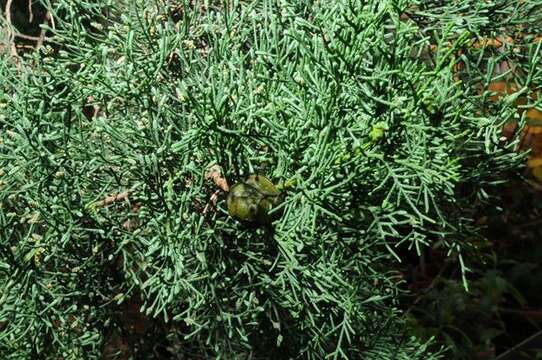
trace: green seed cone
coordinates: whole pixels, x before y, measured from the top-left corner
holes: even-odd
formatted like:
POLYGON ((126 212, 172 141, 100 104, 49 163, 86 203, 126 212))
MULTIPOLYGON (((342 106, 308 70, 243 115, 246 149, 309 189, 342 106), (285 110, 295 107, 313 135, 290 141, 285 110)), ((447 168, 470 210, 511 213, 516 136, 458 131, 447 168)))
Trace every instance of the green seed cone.
POLYGON ((282 202, 283 198, 282 194, 270 180, 263 176, 259 175, 250 175, 244 182, 235 184, 231 189, 227 199, 227 206, 229 215, 240 221, 263 224, 269 223, 276 219, 280 214, 276 212, 271 215, 270 212, 282 202))

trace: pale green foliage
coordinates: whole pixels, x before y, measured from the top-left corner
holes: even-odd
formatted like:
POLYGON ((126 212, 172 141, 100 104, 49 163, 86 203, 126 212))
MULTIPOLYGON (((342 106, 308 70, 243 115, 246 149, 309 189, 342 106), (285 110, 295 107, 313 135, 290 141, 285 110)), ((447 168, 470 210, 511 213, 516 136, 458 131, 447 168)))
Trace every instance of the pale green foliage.
MULTIPOLYGON (((220 2, 78 1, 51 1, 55 18, 54 43, 25 58, 20 74, 3 56, 0 71, 3 80, 0 102, 0 180, 0 282, 0 354, 7 359, 26 358, 36 353, 48 358, 99 359, 107 336, 117 326, 108 319, 117 304, 133 296, 143 299, 142 312, 167 322, 168 342, 178 358, 267 358, 436 359, 419 340, 410 337, 397 308, 398 280, 393 267, 398 246, 421 248, 438 243, 448 248, 452 257, 458 257, 477 233, 471 216, 491 186, 504 179, 503 174, 520 165, 512 143, 500 142, 500 128, 513 112, 505 102, 482 114, 483 95, 478 97, 473 84, 490 82, 473 76, 459 83, 453 78, 454 52, 444 49, 449 40, 453 49, 463 48, 489 22, 487 9, 464 7, 473 22, 458 21, 452 10, 473 2, 450 2, 449 8, 420 11, 420 24, 399 17, 413 1, 234 1, 224 6, 220 2), (210 212, 202 213, 217 186, 205 178, 206 168, 219 163, 231 183, 251 173, 263 173, 274 181, 296 179, 296 186, 287 193, 281 218, 270 228, 247 228, 226 215, 224 195, 210 212), (107 195, 129 191, 129 202, 100 203, 107 195), (83 110, 95 104, 98 116, 88 118, 83 110), (427 47, 437 41, 442 49, 432 55, 427 47), (429 16, 444 11, 444 24, 429 16)), ((539 48, 525 67, 539 64, 526 72, 540 81, 539 48)), ((526 17, 505 9, 517 21, 533 21, 526 17)), ((480 59, 496 62, 480 49, 480 59)), ((484 2, 488 9, 503 2, 484 2)))

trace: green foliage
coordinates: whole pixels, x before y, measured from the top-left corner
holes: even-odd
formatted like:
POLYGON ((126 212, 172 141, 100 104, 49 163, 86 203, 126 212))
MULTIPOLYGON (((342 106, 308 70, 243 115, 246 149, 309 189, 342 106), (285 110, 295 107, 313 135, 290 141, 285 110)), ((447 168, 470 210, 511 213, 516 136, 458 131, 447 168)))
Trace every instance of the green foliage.
MULTIPOLYGON (((178 358, 433 359, 425 341, 411 337, 396 303, 400 284, 395 268, 398 247, 444 246, 467 269, 462 254, 474 246, 469 241, 478 234, 472 214, 487 201, 487 191, 518 165, 522 156, 512 151, 517 141, 502 142, 499 128, 515 113, 509 100, 489 107, 486 93, 478 94, 476 85, 487 86, 493 77, 476 74, 476 61, 494 65, 499 59, 485 49, 469 48, 470 39, 491 33, 499 23, 534 24, 534 0, 512 6, 503 1, 420 2, 399 0, 376 1, 152 1, 59 1, 44 2, 53 15, 52 43, 25 56, 18 71, 6 54, 1 59, 0 140, 0 353, 4 359, 31 358, 99 359, 109 334, 118 326, 109 319, 117 305, 132 297, 142 299, 142 312, 167 324, 168 344, 178 358), (255 172, 292 184, 282 205, 283 215, 271 228, 247 228, 227 215, 223 195, 214 210, 203 213, 217 187, 205 177, 206 168, 219 164, 232 184, 255 172), (466 64, 462 81, 454 80, 455 53, 463 48, 462 62, 466 64), (127 200, 104 201, 105 196, 127 192, 127 200), (492 9, 500 9, 503 19, 494 19, 492 9), (400 19, 407 9, 413 13, 409 20, 400 19), (434 54, 428 49, 431 43, 439 46, 434 54)), ((524 86, 540 83, 540 46, 531 48, 522 65, 524 86)))

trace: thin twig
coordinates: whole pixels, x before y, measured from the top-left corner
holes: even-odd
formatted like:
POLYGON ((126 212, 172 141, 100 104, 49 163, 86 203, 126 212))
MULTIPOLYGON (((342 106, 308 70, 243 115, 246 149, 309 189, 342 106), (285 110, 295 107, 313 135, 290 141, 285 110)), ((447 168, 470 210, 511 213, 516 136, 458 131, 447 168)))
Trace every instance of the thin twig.
POLYGON ((542 330, 541 330, 526 339, 508 350, 504 353, 501 354, 495 359, 498 360, 512 359, 517 358, 519 350, 523 348, 527 348, 531 346, 534 348, 540 346, 535 346, 542 341, 542 330))
POLYGON ((45 37, 45 29, 42 29, 40 35, 41 36, 33 36, 16 32, 13 33, 13 36, 16 37, 28 40, 39 42, 47 41, 51 41, 51 39, 45 37))
MULTIPOLYGON (((6 21, 8 25, 8 40, 11 52, 12 57, 14 57, 16 63, 17 69, 20 69, 20 60, 17 49, 17 46, 15 42, 15 38, 20 38, 36 42, 35 49, 39 49, 43 44, 44 41, 52 41, 51 38, 46 37, 46 29, 42 28, 39 36, 33 36, 21 33, 15 30, 11 19, 11 12, 12 0, 7 0, 5 8, 5 15, 6 21)), ((54 29, 55 26, 53 18, 48 10, 46 14, 44 17, 44 23, 50 23, 54 29)), ((32 2, 31 0, 28 0, 29 22, 33 22, 32 2)))
POLYGON ((521 224, 512 226, 516 229, 522 229, 532 227, 537 227, 541 225, 542 225, 542 219, 537 219, 539 220, 536 220, 521 224))
POLYGON ((30 45, 21 44, 17 44, 16 47, 18 49, 34 49, 34 46, 30 45))
POLYGON ((12 29, 13 27, 11 19, 11 10, 12 0, 7 0, 5 8, 5 16, 8 26, 8 31, 9 33, 8 38, 8 42, 10 47, 11 55, 14 59, 17 69, 20 70, 20 59, 18 55, 17 49, 15 45, 14 38, 14 33, 12 29))
POLYGON ((216 206, 217 198, 218 200, 218 195, 220 192, 220 190, 216 190, 211 196, 209 201, 204 208, 202 212, 204 214, 206 214, 212 207, 216 206))
POLYGON ((207 179, 208 179, 212 180, 215 184, 217 186, 224 191, 227 192, 229 191, 229 187, 228 183, 226 179, 223 175, 222 169, 219 165, 215 165, 211 167, 210 167, 206 173, 205 175, 207 179))
POLYGON ((32 0, 28 0, 28 5, 29 19, 29 23, 32 23, 33 21, 33 19, 34 15, 33 17, 32 4, 32 0))
MULTIPOLYGON (((52 15, 51 11, 49 10, 48 9, 47 15, 49 16, 48 20, 50 21, 51 27, 53 30, 57 30, 56 29, 54 18, 52 15)), ((51 7, 51 5, 48 0, 49 7, 51 7)))
MULTIPOLYGON (((41 48, 42 45, 44 41, 50 41, 50 39, 46 38, 46 29, 44 28, 42 28, 38 39, 37 41, 36 48, 37 49, 41 48)), ((52 17, 49 11, 48 10, 44 18, 44 23, 48 23, 51 22, 52 17)))
POLYGON ((100 201, 95 204, 96 207, 101 207, 109 205, 115 202, 124 201, 128 200, 129 191, 125 191, 120 193, 107 196, 104 200, 100 201))

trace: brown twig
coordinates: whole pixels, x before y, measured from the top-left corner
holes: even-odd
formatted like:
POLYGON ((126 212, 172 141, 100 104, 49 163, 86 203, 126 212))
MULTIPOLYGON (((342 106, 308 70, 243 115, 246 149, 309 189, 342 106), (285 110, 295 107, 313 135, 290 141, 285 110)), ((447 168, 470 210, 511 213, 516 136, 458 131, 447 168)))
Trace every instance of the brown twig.
MULTIPOLYGON (((44 28, 42 28, 36 44, 36 49, 39 49, 42 45, 44 41, 50 41, 50 39, 46 38, 46 29, 44 28)), ((50 12, 48 10, 44 18, 44 24, 45 22, 49 23, 52 22, 52 17, 50 12)))
POLYGON ((229 192, 229 186, 227 181, 223 175, 222 172, 222 168, 218 165, 214 165, 210 167, 206 173, 206 178, 211 180, 221 189, 226 192, 229 192))
POLYGON ((212 207, 216 206, 216 203, 218 199, 218 195, 220 192, 220 190, 216 190, 211 196, 209 201, 204 208, 202 212, 204 214, 206 214, 211 208, 212 207))
POLYGON ((211 196, 208 203, 207 203, 202 211, 203 214, 206 214, 211 208, 215 206, 218 199, 218 195, 221 190, 225 192, 229 192, 229 187, 228 183, 226 179, 223 175, 222 168, 218 165, 215 164, 208 169, 205 175, 206 179, 212 180, 216 186, 220 188, 220 190, 216 190, 211 196))
MULTIPOLYGON (((11 17, 11 9, 13 0, 7 0, 6 2, 4 14, 8 27, 8 45, 10 48, 10 53, 14 60, 18 71, 21 67, 21 61, 17 50, 19 46, 16 43, 15 39, 20 38, 36 42, 35 49, 39 49, 43 44, 44 41, 50 41, 53 39, 46 37, 46 29, 42 28, 39 36, 33 36, 21 33, 14 28, 11 17)), ((48 10, 44 18, 44 23, 50 23, 54 29, 55 26, 53 18, 48 10)), ((28 0, 29 22, 33 22, 34 15, 32 9, 32 1, 28 0)))
POLYGON ((14 33, 12 29, 13 27, 11 19, 11 10, 12 0, 8 0, 6 1, 5 10, 5 15, 6 21, 8 25, 8 41, 10 48, 11 55, 14 59, 17 69, 20 70, 20 65, 21 67, 20 61, 14 39, 15 38, 14 33))
POLYGON ((32 0, 28 0, 27 2, 28 6, 29 18, 29 22, 30 24, 33 20, 33 16, 34 18, 32 8, 32 0))
POLYGON ((120 193, 107 196, 104 200, 100 201, 95 204, 96 207, 102 207, 107 206, 113 203, 121 201, 127 201, 128 199, 129 191, 125 191, 120 193))
POLYGON ((35 41, 39 43, 40 41, 43 42, 44 40, 47 41, 51 41, 51 39, 45 37, 45 31, 43 28, 39 36, 34 36, 21 33, 17 32, 13 32, 13 36, 16 37, 28 40, 35 41))
MULTIPOLYGON (((54 30, 56 30, 56 27, 54 18, 51 13, 52 12, 48 11, 47 14, 49 16, 48 20, 50 21, 51 28, 54 30)), ((50 4, 49 5, 50 7, 50 4)))
POLYGON ((16 44, 16 48, 19 49, 34 49, 34 46, 30 45, 20 44, 16 44))

